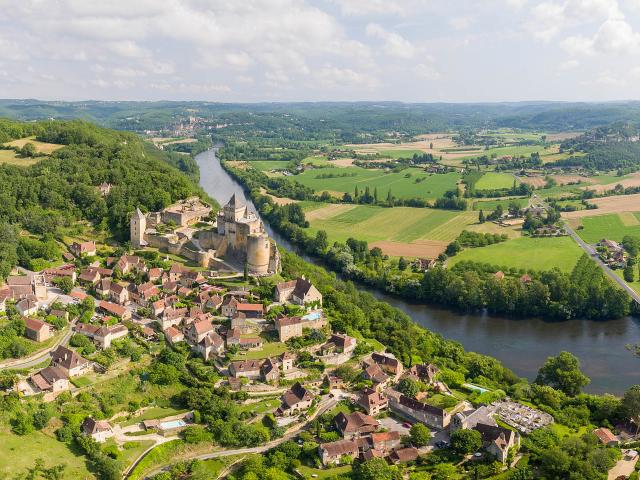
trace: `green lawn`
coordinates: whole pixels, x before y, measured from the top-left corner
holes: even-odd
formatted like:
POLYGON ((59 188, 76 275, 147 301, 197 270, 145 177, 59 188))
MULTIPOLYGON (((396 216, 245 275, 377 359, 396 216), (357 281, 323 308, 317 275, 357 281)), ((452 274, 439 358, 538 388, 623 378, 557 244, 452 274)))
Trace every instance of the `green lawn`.
POLYGON ((451 266, 463 260, 469 260, 496 265, 505 268, 548 270, 556 267, 565 272, 570 272, 583 252, 580 248, 570 237, 542 238, 520 237, 501 243, 479 248, 468 248, 449 260, 451 266))
MULTIPOLYGON (((476 190, 489 190, 508 189, 512 187, 515 179, 513 175, 505 173, 491 172, 486 172, 477 182, 475 186, 476 190)), ((520 183, 517 180, 516 183, 520 183)))
POLYGON ((92 382, 89 378, 85 377, 76 377, 78 378, 74 378, 70 379, 71 383, 75 386, 79 388, 85 387, 90 385, 93 383, 92 382))
POLYGON ((251 360, 277 356, 285 352, 287 348, 285 344, 280 342, 271 342, 269 343, 264 343, 263 348, 255 350, 251 350, 243 352, 239 352, 231 358, 233 360, 251 360))
POLYGON ((238 411, 243 412, 263 413, 274 410, 281 404, 280 398, 267 398, 258 402, 247 404, 240 405, 238 408, 238 411))
MULTIPOLYGON (((640 225, 625 225, 622 220, 619 214, 615 214, 599 215, 582 218, 582 224, 584 228, 576 230, 580 237, 588 243, 595 243, 605 238, 620 242, 625 235, 640 236, 640 225)), ((634 217, 640 220, 640 213, 635 213, 634 217)))
POLYGON ((370 242, 381 241, 391 241, 405 243, 410 243, 422 239, 449 242, 455 239, 463 229, 477 222, 477 214, 473 212, 463 212, 437 209, 402 207, 387 208, 363 205, 359 205, 326 218, 310 219, 310 229, 312 233, 318 230, 325 230, 331 242, 336 241, 346 241, 349 237, 353 237, 370 242))
POLYGON ((177 409, 170 407, 151 407, 145 411, 140 415, 130 418, 122 417, 116 421, 122 424, 122 426, 128 426, 136 424, 146 420, 149 420, 163 418, 187 412, 189 410, 181 409, 177 409))
POLYGON ((390 190, 393 196, 400 198, 417 198, 433 199, 442 197, 446 191, 455 189, 460 174, 454 172, 443 174, 428 174, 418 168, 411 168, 394 173, 386 172, 380 169, 366 169, 358 167, 335 167, 309 170, 301 174, 289 177, 289 181, 295 181, 311 188, 318 192, 326 191, 353 194, 356 187, 363 193, 366 187, 369 187, 372 196, 376 188, 380 199, 385 200, 390 190), (321 178, 328 175, 336 175, 332 178, 321 178))
POLYGON ((65 443, 60 442, 53 436, 49 436, 41 432, 36 432, 23 436, 17 436, 3 428, 0 432, 0 472, 0 478, 10 479, 17 475, 26 473, 26 469, 34 466, 36 458, 43 458, 46 467, 51 467, 63 463, 67 466, 63 476, 63 480, 95 480, 95 476, 88 470, 85 458, 79 451, 70 449, 65 443))
POLYGON ((346 465, 344 466, 335 467, 327 469, 317 469, 305 466, 301 466, 297 469, 303 478, 308 479, 327 479, 335 476, 342 475, 349 475, 352 471, 352 465, 346 465))

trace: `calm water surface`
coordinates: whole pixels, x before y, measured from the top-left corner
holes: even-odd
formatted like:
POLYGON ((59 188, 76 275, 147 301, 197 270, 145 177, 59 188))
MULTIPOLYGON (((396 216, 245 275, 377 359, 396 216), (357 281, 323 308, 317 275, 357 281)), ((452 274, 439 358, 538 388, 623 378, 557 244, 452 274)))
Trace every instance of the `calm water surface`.
MULTIPOLYGON (((493 356, 497 358, 519 375, 533 380, 539 367, 548 356, 567 350, 579 357, 584 371, 593 380, 587 389, 591 393, 605 393, 622 394, 631 384, 640 384, 640 359, 626 349, 624 345, 640 343, 640 321, 630 317, 614 321, 602 322, 579 320, 560 322, 548 322, 538 319, 519 320, 485 315, 463 315, 421 304, 415 304, 371 290, 370 291, 378 298, 404 311, 417 323, 448 338, 459 341, 466 349, 493 356)), ((222 205, 235 193, 252 207, 252 203, 247 200, 242 189, 221 167, 214 151, 209 149, 196 157, 201 173, 201 186, 222 205)), ((268 231, 281 247, 292 249, 291 244, 284 238, 274 232, 266 225, 268 231)))

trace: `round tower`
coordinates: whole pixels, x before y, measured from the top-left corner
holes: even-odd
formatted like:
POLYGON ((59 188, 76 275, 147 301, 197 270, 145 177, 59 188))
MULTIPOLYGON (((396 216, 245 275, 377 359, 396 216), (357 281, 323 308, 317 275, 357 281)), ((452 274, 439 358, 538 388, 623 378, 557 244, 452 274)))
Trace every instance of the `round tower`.
POLYGON ((269 269, 270 253, 271 244, 267 234, 251 234, 247 236, 247 263, 249 272, 253 274, 267 274, 269 269))

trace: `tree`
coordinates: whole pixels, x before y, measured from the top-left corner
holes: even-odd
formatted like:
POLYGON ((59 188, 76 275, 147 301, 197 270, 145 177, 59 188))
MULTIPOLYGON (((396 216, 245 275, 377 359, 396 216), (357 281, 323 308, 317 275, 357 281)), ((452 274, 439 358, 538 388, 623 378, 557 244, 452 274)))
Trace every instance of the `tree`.
POLYGON ((591 380, 580 371, 580 363, 577 357, 568 352, 564 351, 555 357, 549 357, 539 370, 536 378, 535 383, 542 385, 548 385, 563 392, 567 395, 572 396, 578 395, 583 387, 589 384, 591 380))
POLYGON ((29 157, 29 158, 33 157, 38 153, 34 144, 30 142, 27 142, 20 150, 20 154, 24 157, 29 157))
POLYGON ((408 265, 408 264, 407 260, 403 257, 401 256, 398 261, 398 269, 401 271, 405 271, 408 265))
POLYGON ((411 426, 410 431, 411 443, 417 447, 422 447, 428 445, 431 438, 431 433, 428 427, 421 423, 416 423, 411 426))
POLYGON ((69 294, 73 288, 73 283, 70 277, 64 276, 63 277, 59 277, 53 280, 53 283, 65 294, 69 294))
POLYGON ((485 223, 486 220, 485 217, 483 210, 481 209, 479 212, 478 221, 480 224, 485 223))
POLYGON ((410 378, 403 378, 399 383, 396 389, 406 396, 411 398, 415 398, 420 389, 418 382, 410 378))
POLYGON ((387 206, 392 207, 394 206, 394 202, 392 194, 390 189, 389 188, 386 203, 387 201, 387 206))
POLYGON ((248 263, 246 260, 244 263, 243 278, 243 279, 246 283, 248 280, 248 263))
POLYGON ((467 454, 472 453, 480 449, 482 445, 482 435, 476 430, 466 429, 462 429, 454 432, 451 436, 451 447, 457 452, 461 454, 467 454))
POLYGON ((446 247, 445 253, 449 256, 454 256, 462 250, 460 243, 456 240, 452 242, 446 247))
POLYGON ((397 468, 388 464, 383 458, 374 458, 373 459, 360 463, 355 470, 355 480, 397 480, 399 476, 399 473, 397 468))
POLYGON ((448 463, 440 463, 435 466, 432 471, 432 480, 450 480, 458 477, 458 472, 454 464, 448 463))
POLYGON ((623 276, 625 281, 629 282, 633 282, 635 279, 635 274, 633 266, 629 262, 624 269, 623 272, 623 276))
POLYGON ((633 420, 636 424, 640 423, 640 385, 633 385, 626 391, 622 399, 622 410, 627 417, 633 420))

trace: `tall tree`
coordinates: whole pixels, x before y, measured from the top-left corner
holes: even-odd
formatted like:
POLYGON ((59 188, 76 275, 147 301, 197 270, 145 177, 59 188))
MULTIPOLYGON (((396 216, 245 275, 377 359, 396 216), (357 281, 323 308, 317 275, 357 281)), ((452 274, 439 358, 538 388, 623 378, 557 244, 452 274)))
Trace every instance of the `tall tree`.
POLYGON ((590 379, 581 372, 579 359, 569 352, 563 351, 557 357, 550 356, 539 370, 535 382, 542 385, 548 385, 570 396, 578 395, 583 387, 589 384, 590 379))

